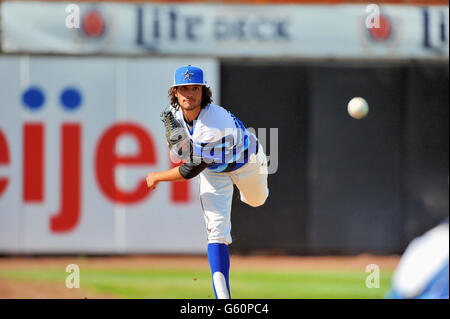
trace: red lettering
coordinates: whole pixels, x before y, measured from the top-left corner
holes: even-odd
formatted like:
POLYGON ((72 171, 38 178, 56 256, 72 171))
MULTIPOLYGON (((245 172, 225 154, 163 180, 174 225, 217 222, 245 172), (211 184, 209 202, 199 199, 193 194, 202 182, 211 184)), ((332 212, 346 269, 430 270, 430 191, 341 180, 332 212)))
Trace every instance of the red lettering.
POLYGON ((23 132, 24 139, 23 144, 23 189, 24 187, 23 195, 23 199, 25 202, 38 201, 42 201, 44 196, 44 151, 44 127, 42 123, 29 123, 24 125, 23 132))
POLYGON ((156 157, 154 144, 152 139, 143 128, 131 123, 118 123, 107 129, 100 139, 97 148, 95 158, 95 168, 97 181, 103 193, 111 200, 122 203, 135 203, 143 199, 150 193, 144 177, 132 191, 125 191, 118 188, 115 182, 115 166, 125 164, 129 165, 144 164, 155 164, 157 160, 156 157), (121 135, 130 135, 135 138, 139 146, 139 150, 137 154, 120 156, 115 153, 115 145, 121 135))
MULTIPOLYGON (((175 203, 184 203, 189 202, 190 198, 189 186, 190 184, 188 180, 183 180, 185 181, 172 182, 171 185, 171 201, 175 203)), ((183 163, 182 162, 175 164, 172 160, 171 163, 171 168, 179 166, 183 163)))
MULTIPOLYGON (((9 156, 9 152, 7 142, 1 130, 0 131, 0 164, 9 164, 10 159, 9 156)), ((8 179, 6 178, 1 178, 0 176, 0 197, 4 191, 5 191, 8 184, 8 179)))
POLYGON ((80 142, 81 128, 79 124, 67 123, 62 125, 61 142, 61 201, 59 212, 51 218, 50 224, 52 232, 63 232, 71 230, 75 227, 79 220, 81 199, 81 149, 80 142))

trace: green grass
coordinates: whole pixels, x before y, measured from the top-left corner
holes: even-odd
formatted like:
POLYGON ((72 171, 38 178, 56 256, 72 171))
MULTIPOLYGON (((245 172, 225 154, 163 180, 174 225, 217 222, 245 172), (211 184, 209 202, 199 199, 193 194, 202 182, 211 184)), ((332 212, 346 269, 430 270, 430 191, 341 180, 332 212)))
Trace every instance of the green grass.
MULTIPOLYGON (((363 272, 339 271, 293 271, 269 270, 245 271, 232 269, 230 276, 231 296, 235 299, 247 298, 252 299, 262 298, 277 299, 307 299, 311 298, 324 299, 340 298, 345 299, 367 299, 383 298, 389 288, 392 272, 380 272, 380 288, 366 288, 365 281, 369 273, 363 272)), ((105 295, 113 295, 119 298, 196 299, 206 299, 215 298, 212 289, 210 271, 202 270, 154 269, 137 270, 80 269, 80 286, 86 291, 93 293, 105 295)), ((0 277, 26 281, 43 281, 59 283, 64 286, 66 278, 69 274, 62 269, 47 268, 45 269, 6 269, 0 270, 0 277)))

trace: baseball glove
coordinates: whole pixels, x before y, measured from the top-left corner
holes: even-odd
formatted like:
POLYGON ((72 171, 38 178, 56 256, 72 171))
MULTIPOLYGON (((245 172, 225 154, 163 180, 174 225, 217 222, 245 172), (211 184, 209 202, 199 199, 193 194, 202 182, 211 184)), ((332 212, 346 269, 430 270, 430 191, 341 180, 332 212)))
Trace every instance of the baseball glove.
POLYGON ((186 159, 190 154, 190 139, 182 125, 174 116, 170 109, 166 109, 161 112, 160 116, 161 120, 164 124, 165 128, 165 134, 167 142, 169 148, 176 157, 180 159, 186 159))

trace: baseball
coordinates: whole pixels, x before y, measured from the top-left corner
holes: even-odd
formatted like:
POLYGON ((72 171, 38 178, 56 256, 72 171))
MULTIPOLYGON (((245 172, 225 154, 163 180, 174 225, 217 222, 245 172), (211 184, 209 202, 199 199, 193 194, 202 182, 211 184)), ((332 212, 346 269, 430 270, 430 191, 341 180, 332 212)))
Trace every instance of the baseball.
POLYGON ((367 102, 364 98, 360 97, 353 97, 349 102, 347 108, 348 112, 352 117, 356 119, 360 119, 366 116, 369 110, 369 107, 367 102))

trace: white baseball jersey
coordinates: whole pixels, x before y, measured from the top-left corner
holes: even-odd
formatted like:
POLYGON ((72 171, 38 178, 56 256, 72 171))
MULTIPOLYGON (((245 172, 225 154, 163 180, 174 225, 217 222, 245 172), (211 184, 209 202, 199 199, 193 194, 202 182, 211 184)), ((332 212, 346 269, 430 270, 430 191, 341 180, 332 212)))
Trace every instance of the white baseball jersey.
POLYGON ((238 169, 248 162, 249 156, 257 151, 257 140, 254 134, 248 131, 242 123, 231 113, 222 107, 214 104, 210 104, 201 110, 191 129, 187 125, 184 119, 182 110, 179 108, 173 113, 176 119, 183 124, 193 143, 193 150, 195 155, 200 157, 205 161, 214 162, 213 165, 208 166, 208 169, 217 172, 228 172, 238 169))

